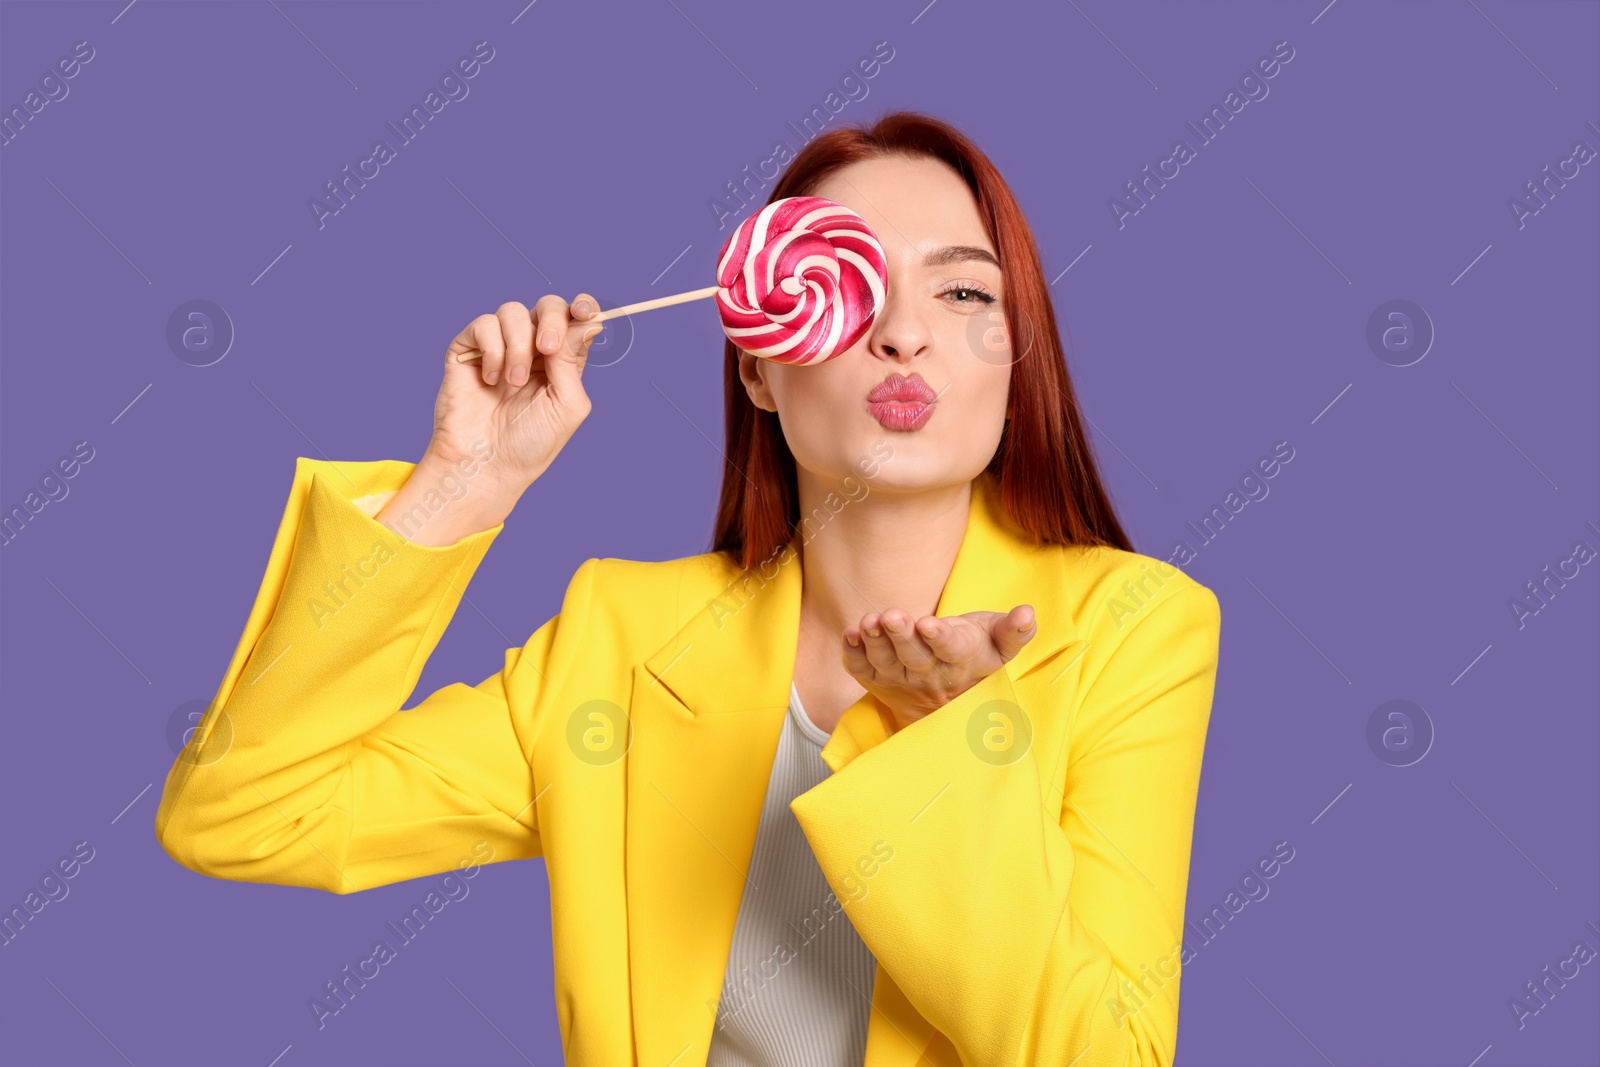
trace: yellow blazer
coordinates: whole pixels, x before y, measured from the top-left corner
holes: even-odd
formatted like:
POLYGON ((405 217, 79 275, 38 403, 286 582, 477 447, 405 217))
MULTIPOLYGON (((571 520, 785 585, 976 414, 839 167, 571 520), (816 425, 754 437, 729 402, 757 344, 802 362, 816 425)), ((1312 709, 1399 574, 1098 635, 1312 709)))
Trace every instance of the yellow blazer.
MULTIPOLYGON (((414 464, 300 459, 259 593, 208 716, 168 775, 156 818, 158 840, 177 862, 212 877, 350 892, 465 867, 492 848, 491 861, 545 857, 550 885, 557 1012, 569 1064, 662 1067, 704 1063, 767 780, 788 701, 797 645, 801 533, 781 562, 746 577, 716 553, 662 562, 590 559, 576 569, 556 614, 479 684, 450 683, 401 712, 477 566, 504 524, 439 548, 408 543, 370 516, 414 464)), ((1212 591, 1156 559, 1117 550, 1033 545, 1005 521, 987 474, 976 479, 967 529, 937 614, 1034 605, 1040 630, 1015 659, 952 702, 903 730, 870 694, 847 709, 821 754, 833 773, 791 805, 837 899, 877 961, 865 1067, 1170 1064, 1175 1048, 1184 903, 1198 781, 1214 685, 1221 613, 1212 591)))

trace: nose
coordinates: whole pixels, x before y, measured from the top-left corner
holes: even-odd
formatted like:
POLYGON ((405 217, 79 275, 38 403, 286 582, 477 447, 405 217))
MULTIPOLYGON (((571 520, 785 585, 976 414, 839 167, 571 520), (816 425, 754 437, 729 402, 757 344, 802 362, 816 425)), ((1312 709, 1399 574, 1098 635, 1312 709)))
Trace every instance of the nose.
POLYGON ((891 285, 886 288, 885 302, 875 320, 869 336, 869 351, 879 359, 909 362, 930 352, 933 341, 932 331, 925 315, 926 309, 915 300, 913 287, 906 285, 895 286, 891 285))

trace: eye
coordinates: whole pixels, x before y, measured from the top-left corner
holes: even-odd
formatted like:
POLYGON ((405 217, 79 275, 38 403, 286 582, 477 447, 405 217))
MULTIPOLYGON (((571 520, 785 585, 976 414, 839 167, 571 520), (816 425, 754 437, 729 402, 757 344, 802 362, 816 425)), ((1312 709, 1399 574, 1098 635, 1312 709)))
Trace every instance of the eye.
POLYGON ((994 304, 996 298, 982 287, 973 284, 959 283, 944 289, 939 295, 955 304, 964 304, 973 306, 994 304))

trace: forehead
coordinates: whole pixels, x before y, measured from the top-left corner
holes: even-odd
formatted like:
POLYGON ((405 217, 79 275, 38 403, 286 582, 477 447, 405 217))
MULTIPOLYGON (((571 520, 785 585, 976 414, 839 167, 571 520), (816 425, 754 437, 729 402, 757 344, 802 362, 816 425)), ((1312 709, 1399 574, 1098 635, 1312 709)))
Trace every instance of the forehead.
POLYGON ((994 251, 983 225, 974 196, 960 175, 943 162, 924 156, 888 155, 855 162, 833 172, 813 189, 812 194, 840 203, 861 215, 878 236, 888 257, 910 251, 920 255, 937 248, 954 245, 969 245, 994 251))

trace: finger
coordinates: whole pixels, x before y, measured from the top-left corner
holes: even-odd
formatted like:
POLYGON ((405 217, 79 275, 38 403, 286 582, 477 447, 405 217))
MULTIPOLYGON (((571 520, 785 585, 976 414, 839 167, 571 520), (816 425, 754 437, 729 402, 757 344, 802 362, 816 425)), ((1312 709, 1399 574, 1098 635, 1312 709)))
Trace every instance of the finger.
POLYGON ((860 627, 865 655, 874 671, 881 674, 900 673, 903 669, 892 643, 884 631, 880 615, 874 611, 863 617, 860 627))
POLYGON ((995 621, 991 633, 995 646, 1004 661, 1012 659, 1037 632, 1036 618, 1030 605, 1024 604, 1012 609, 1008 614, 995 621))
POLYGON ((481 360, 481 353, 478 349, 475 333, 477 319, 468 322, 450 343, 447 348, 447 363, 451 365, 463 362, 471 362, 481 360))
POLYGON ((586 365, 587 359, 593 342, 603 331, 603 324, 581 325, 573 328, 575 330, 582 329, 581 333, 577 334, 574 343, 575 350, 573 360, 576 367, 581 371, 586 365))
POLYGON ((842 659, 845 669, 853 676, 859 679, 871 679, 874 673, 862 642, 862 631, 854 626, 846 628, 842 636, 843 655, 842 659))
POLYGON ((468 328, 471 334, 473 346, 481 356, 481 376, 487 384, 493 385, 498 382, 504 358, 504 341, 502 328, 497 316, 486 313, 475 318, 468 328))
POLYGON ((581 361, 575 349, 568 344, 569 309, 565 300, 553 295, 546 295, 536 303, 534 311, 534 349, 557 400, 563 403, 579 403, 584 394, 581 383, 581 361))
POLYGON ((917 633, 910 614, 896 607, 883 614, 883 626, 901 663, 906 667, 916 670, 926 669, 936 658, 932 650, 917 633))
POLYGON ((945 663, 954 664, 965 661, 976 653, 977 638, 972 628, 956 625, 950 621, 933 616, 927 616, 917 621, 917 630, 937 658, 945 663))
POLYGON ((502 304, 496 312, 505 348, 505 358, 502 372, 510 386, 517 387, 527 383, 531 364, 533 327, 530 310, 522 303, 513 301, 502 304))
POLYGON ((580 370, 585 366, 591 345, 604 328, 604 323, 595 323, 591 320, 600 313, 599 301, 590 294, 580 293, 574 299, 571 306, 573 320, 569 326, 568 341, 580 370))
POLYGON ((547 357, 558 353, 570 322, 568 303, 558 296, 551 294, 542 297, 536 302, 533 311, 536 350, 547 357))
POLYGON ((599 300, 589 293, 580 293, 573 300, 571 306, 571 312, 574 319, 580 321, 587 320, 600 313, 599 300))

